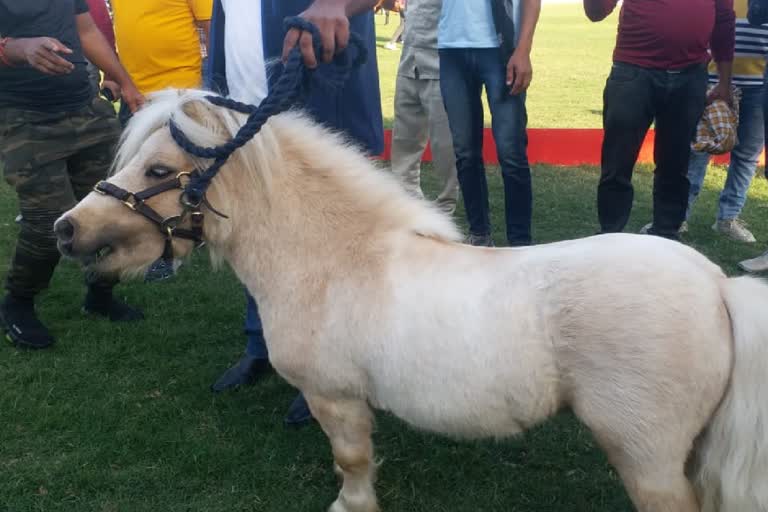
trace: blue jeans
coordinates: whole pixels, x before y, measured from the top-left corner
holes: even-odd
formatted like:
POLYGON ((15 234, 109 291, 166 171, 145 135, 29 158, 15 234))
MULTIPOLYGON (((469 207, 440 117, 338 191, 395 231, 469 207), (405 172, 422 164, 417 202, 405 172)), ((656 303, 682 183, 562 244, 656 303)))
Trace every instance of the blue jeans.
MULTIPOLYGON (((725 185, 720 195, 717 220, 733 219, 739 216, 746 201, 747 192, 757 167, 764 145, 763 87, 743 87, 739 108, 739 123, 737 129, 738 141, 732 152, 725 185)), ((686 218, 688 217, 695 201, 701 190, 710 159, 710 154, 692 151, 688 171, 690 187, 686 218)))
POLYGON ((261 359, 268 359, 268 351, 263 333, 262 323, 260 317, 257 304, 252 296, 246 291, 247 303, 245 325, 245 333, 247 337, 247 342, 246 353, 250 356, 261 359))
POLYGON ((482 157, 484 120, 481 94, 484 85, 492 117, 492 130, 496 145, 504 184, 506 233, 509 245, 526 245, 531 243, 532 191, 531 174, 527 156, 527 114, 524 94, 512 96, 506 83, 506 67, 499 48, 440 49, 440 86, 453 140, 458 176, 470 232, 477 235, 490 235, 491 226, 486 175, 482 157))

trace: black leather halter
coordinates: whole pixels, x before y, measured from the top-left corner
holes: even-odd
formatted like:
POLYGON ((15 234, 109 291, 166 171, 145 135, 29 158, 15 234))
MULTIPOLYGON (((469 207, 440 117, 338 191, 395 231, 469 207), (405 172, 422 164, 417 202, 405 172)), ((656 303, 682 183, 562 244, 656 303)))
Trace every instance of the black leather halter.
MULTIPOLYGON (((174 237, 190 240, 198 247, 204 245, 203 234, 204 213, 200 210, 201 204, 192 204, 185 201, 185 185, 184 180, 188 180, 195 174, 190 172, 180 172, 173 179, 165 181, 136 193, 131 192, 106 181, 99 181, 94 187, 94 192, 116 198, 133 211, 141 215, 157 226, 166 239, 163 254, 148 270, 146 276, 146 280, 155 280, 164 279, 173 275, 173 254, 172 241, 174 237), (164 217, 155 210, 146 204, 145 200, 172 190, 182 190, 179 200, 183 208, 181 214, 168 217, 164 217), (190 229, 179 227, 188 215, 190 220, 190 229)), ((203 199, 202 204, 208 204, 203 199)), ((211 208, 217 214, 224 216, 211 208)))

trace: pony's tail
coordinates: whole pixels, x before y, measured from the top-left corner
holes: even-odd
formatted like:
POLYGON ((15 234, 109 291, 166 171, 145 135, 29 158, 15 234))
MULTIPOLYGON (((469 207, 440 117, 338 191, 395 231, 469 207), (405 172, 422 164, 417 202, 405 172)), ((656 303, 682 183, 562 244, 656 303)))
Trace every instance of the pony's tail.
POLYGON ((712 420, 697 444, 694 481, 702 512, 768 512, 768 286, 759 280, 747 276, 724 281, 722 292, 731 320, 734 344, 732 373, 729 386, 712 420))

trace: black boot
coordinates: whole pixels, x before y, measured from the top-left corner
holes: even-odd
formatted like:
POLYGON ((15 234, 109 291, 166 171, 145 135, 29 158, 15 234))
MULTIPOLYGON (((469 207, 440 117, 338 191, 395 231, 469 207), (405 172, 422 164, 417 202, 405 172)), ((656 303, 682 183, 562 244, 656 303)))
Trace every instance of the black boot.
POLYGON ((287 413, 284 419, 284 423, 286 426, 295 427, 305 425, 314 419, 305 398, 303 394, 300 392, 290 405, 287 413))
POLYGON ((251 356, 246 353, 242 357, 236 364, 225 371, 211 387, 212 391, 217 393, 244 385, 248 385, 253 383, 261 377, 272 371, 272 367, 268 359, 251 356))
POLYGON ((117 322, 126 322, 142 320, 144 316, 141 310, 133 307, 115 298, 112 293, 112 288, 108 288, 95 286, 89 286, 82 310, 89 313, 107 317, 110 321, 117 322))
POLYGON ((6 330, 7 336, 11 342, 20 347, 35 349, 41 349, 46 348, 53 344, 55 340, 48 330, 38 319, 35 311, 33 299, 16 297, 8 294, 0 305, 0 322, 6 330))

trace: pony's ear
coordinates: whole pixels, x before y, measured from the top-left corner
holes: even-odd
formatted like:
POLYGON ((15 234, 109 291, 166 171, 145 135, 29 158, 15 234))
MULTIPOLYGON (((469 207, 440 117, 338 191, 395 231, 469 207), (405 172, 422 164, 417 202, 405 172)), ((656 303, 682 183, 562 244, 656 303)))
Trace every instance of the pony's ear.
POLYGON ((213 116, 211 115, 212 111, 212 104, 203 99, 194 99, 183 104, 182 111, 189 117, 200 124, 205 124, 204 121, 210 120, 213 116))

